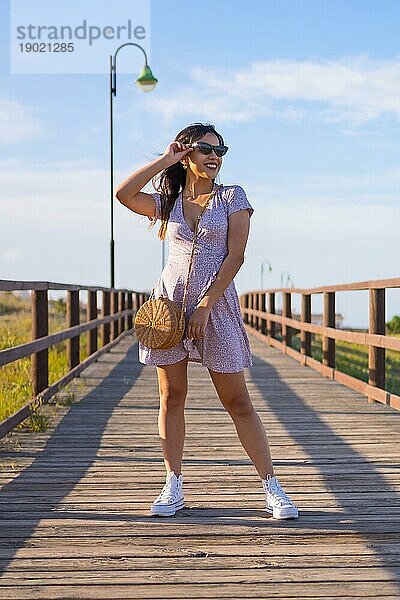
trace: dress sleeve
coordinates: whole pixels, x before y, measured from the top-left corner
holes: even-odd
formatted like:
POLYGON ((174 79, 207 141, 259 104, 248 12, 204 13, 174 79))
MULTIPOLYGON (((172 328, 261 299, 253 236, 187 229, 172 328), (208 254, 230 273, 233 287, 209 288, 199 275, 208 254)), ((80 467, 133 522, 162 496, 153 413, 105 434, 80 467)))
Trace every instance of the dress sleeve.
POLYGON ((231 192, 227 198, 227 205, 228 217, 233 213, 240 210, 244 209, 248 209, 251 218, 254 210, 248 199, 245 191, 242 187, 238 185, 234 185, 231 192))
POLYGON ((154 192, 150 194, 153 198, 155 202, 155 216, 153 217, 148 217, 149 220, 155 222, 159 219, 161 219, 161 194, 158 192, 154 192))

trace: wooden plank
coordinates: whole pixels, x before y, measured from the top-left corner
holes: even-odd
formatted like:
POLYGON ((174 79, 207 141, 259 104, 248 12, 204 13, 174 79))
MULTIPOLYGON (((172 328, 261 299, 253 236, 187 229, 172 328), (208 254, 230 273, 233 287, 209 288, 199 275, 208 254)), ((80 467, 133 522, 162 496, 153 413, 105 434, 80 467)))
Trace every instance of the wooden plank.
POLYGON ((396 562, 399 556, 400 542, 380 544, 352 543, 345 544, 339 543, 322 543, 308 544, 306 556, 300 544, 289 544, 281 543, 277 545, 272 544, 261 546, 257 544, 225 544, 211 545, 206 542, 198 542, 194 549, 182 546, 179 540, 168 545, 159 544, 153 545, 143 543, 139 545, 120 544, 117 540, 113 543, 101 544, 93 546, 90 539, 80 538, 77 543, 75 539, 63 540, 63 547, 48 546, 44 547, 36 547, 32 545, 14 550, 0 547, 0 557, 7 558, 13 555, 15 561, 32 561, 38 559, 62 559, 71 560, 75 558, 104 557, 112 558, 121 556, 128 557, 182 557, 189 556, 202 557, 206 556, 217 557, 264 557, 288 560, 294 555, 299 564, 305 561, 317 561, 327 557, 340 558, 344 560, 357 556, 363 559, 379 560, 377 551, 388 556, 396 562))
POLYGON ((400 414, 385 405, 368 403, 365 397, 313 371, 251 337, 254 365, 245 371, 249 392, 268 433, 275 469, 283 486, 299 507, 299 520, 276 521, 266 513, 261 481, 239 442, 232 421, 219 402, 206 369, 200 365, 189 364, 189 391, 186 406, 187 433, 183 468, 186 507, 170 519, 150 517, 150 504, 166 480, 157 429, 158 397, 156 370, 139 365, 132 335, 128 335, 70 384, 79 401, 66 408, 44 407, 52 412, 53 429, 46 433, 28 434, 17 430, 3 440, 0 479, 0 598, 26 599, 79 598, 249 598, 312 599, 398 598, 400 594, 400 470, 397 450, 400 438, 400 414))
MULTIPOLYGON (((206 586, 202 584, 183 584, 158 582, 151 584, 136 584, 135 587, 128 585, 107 585, 107 600, 111 599, 120 600, 146 599, 175 600, 183 598, 215 600, 222 598, 277 598, 281 600, 292 600, 296 597, 306 600, 313 598, 328 600, 339 598, 343 600, 353 600, 363 598, 379 600, 399 600, 395 584, 380 582, 376 584, 360 583, 355 587, 353 582, 345 582, 334 587, 331 583, 317 583, 313 585, 311 591, 308 583, 300 587, 297 583, 270 584, 266 582, 259 584, 254 584, 247 582, 243 584, 229 584, 211 583, 206 586)), ((6 589, 0 588, 0 598, 14 600, 37 599, 56 600, 69 598, 87 600, 104 598, 104 585, 95 583, 75 586, 29 586, 16 586, 6 589), (27 587, 31 588, 29 593, 27 587)))
POLYGON ((170 569, 158 567, 158 561, 154 561, 154 567, 117 570, 101 570, 93 568, 86 572, 83 568, 71 572, 67 570, 59 571, 53 569, 49 571, 4 571, 1 580, 1 585, 12 585, 13 583, 31 585, 63 584, 78 585, 138 584, 151 583, 155 576, 161 581, 167 582, 178 581, 183 584, 223 583, 242 583, 244 577, 248 583, 286 583, 291 582, 311 585, 321 581, 339 584, 346 582, 359 582, 368 580, 371 586, 375 583, 395 582, 400 572, 400 568, 394 565, 389 572, 384 569, 367 566, 363 568, 327 568, 314 566, 297 568, 294 562, 288 569, 272 568, 262 561, 247 569, 239 567, 222 568, 217 566, 214 570, 203 563, 209 564, 209 559, 191 559, 189 568, 177 566, 176 562, 170 569))

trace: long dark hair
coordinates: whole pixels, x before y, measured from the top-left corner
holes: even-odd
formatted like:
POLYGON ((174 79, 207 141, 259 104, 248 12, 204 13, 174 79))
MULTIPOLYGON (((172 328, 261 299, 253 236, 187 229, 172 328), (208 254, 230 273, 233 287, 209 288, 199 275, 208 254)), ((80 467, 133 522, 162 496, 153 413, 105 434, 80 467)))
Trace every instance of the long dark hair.
MULTIPOLYGON (((184 189, 186 182, 186 171, 180 160, 157 174, 152 180, 153 187, 161 194, 161 219, 162 223, 158 232, 158 237, 163 240, 165 238, 169 216, 173 206, 180 192, 184 189)), ((207 133, 212 133, 217 136, 220 144, 224 146, 224 141, 222 135, 215 130, 215 126, 211 124, 193 123, 180 131, 176 136, 174 141, 179 141, 188 144, 192 143, 200 139, 207 133)), ((157 221, 153 220, 148 228, 151 228, 157 221)), ((212 179, 213 183, 215 179, 212 179)))

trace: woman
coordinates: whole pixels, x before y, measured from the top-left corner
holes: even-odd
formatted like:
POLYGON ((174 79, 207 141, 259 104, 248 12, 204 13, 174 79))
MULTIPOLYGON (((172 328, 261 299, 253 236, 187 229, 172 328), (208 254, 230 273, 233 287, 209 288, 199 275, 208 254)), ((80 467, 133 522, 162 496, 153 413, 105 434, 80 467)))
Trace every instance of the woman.
POLYGON ((252 365, 249 340, 242 320, 238 295, 233 280, 243 262, 253 209, 242 187, 238 185, 217 186, 215 181, 222 165, 222 157, 228 150, 221 135, 209 124, 194 123, 180 131, 161 156, 132 174, 117 187, 115 194, 118 200, 134 212, 152 219, 151 227, 159 218, 162 222, 158 234, 162 240, 168 231, 169 247, 168 260, 154 288, 155 298, 162 294, 177 302, 182 302, 196 220, 209 197, 209 203, 199 222, 196 249, 187 295, 186 312, 187 324, 183 341, 169 349, 148 349, 139 342, 139 361, 156 366, 160 393, 160 404, 158 426, 167 474, 165 485, 151 507, 151 515, 171 516, 184 506, 181 469, 185 432, 184 408, 187 392, 187 361, 199 362, 207 367, 221 403, 232 418, 240 440, 260 476, 266 496, 266 510, 278 519, 298 517, 298 510, 290 498, 283 491, 274 473, 266 433, 261 421, 252 404, 246 385, 243 369, 252 365), (158 191, 150 194, 140 191, 150 180, 158 191))

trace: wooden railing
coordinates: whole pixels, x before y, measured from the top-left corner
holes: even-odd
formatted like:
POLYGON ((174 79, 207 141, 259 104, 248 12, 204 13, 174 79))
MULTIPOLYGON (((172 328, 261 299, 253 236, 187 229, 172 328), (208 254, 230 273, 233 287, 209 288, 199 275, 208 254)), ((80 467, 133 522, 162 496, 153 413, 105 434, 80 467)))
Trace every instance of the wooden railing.
POLYGON ((0 437, 2 437, 14 427, 33 413, 39 406, 47 401, 73 378, 79 375, 88 365, 97 360, 99 356, 110 349, 133 329, 133 317, 138 309, 149 297, 148 293, 121 289, 47 282, 17 281, 0 280, 0 291, 31 290, 32 326, 32 341, 0 351, 0 367, 32 354, 31 367, 31 378, 33 393, 32 399, 13 414, 0 423, 0 437), (49 335, 48 290, 67 290, 66 313, 67 328, 49 335), (48 348, 67 339, 68 373, 50 386, 49 382, 48 348), (80 291, 87 291, 86 318, 86 323, 80 323, 80 291), (86 331, 90 333, 87 337, 87 358, 80 362, 80 335, 86 331), (98 291, 102 293, 101 317, 98 317, 97 296, 98 291), (98 349, 98 331, 100 327, 101 345, 98 349))
POLYGON ((370 402, 377 401, 388 405, 400 411, 400 396, 385 390, 385 349, 400 351, 400 338, 386 335, 385 318, 385 289, 400 288, 400 278, 396 278, 319 287, 310 289, 284 288, 251 291, 240 296, 241 307, 245 326, 260 339, 298 360, 302 364, 312 367, 324 376, 331 378, 367 396, 370 402), (357 290, 369 290, 369 331, 364 333, 335 328, 335 293, 341 291, 354 291, 357 290), (337 340, 359 344, 368 347, 368 383, 337 369, 335 365, 335 344, 337 340), (323 325, 311 324, 311 300, 313 294, 323 294, 323 325), (322 363, 311 356, 312 333, 322 335, 322 363), (301 309, 300 320, 292 319, 292 294, 301 294, 301 309), (300 352, 292 347, 292 338, 295 330, 300 331, 300 352), (276 313, 276 297, 278 293, 282 294, 282 314, 276 313), (277 323, 281 326, 281 340, 276 338, 277 323))

